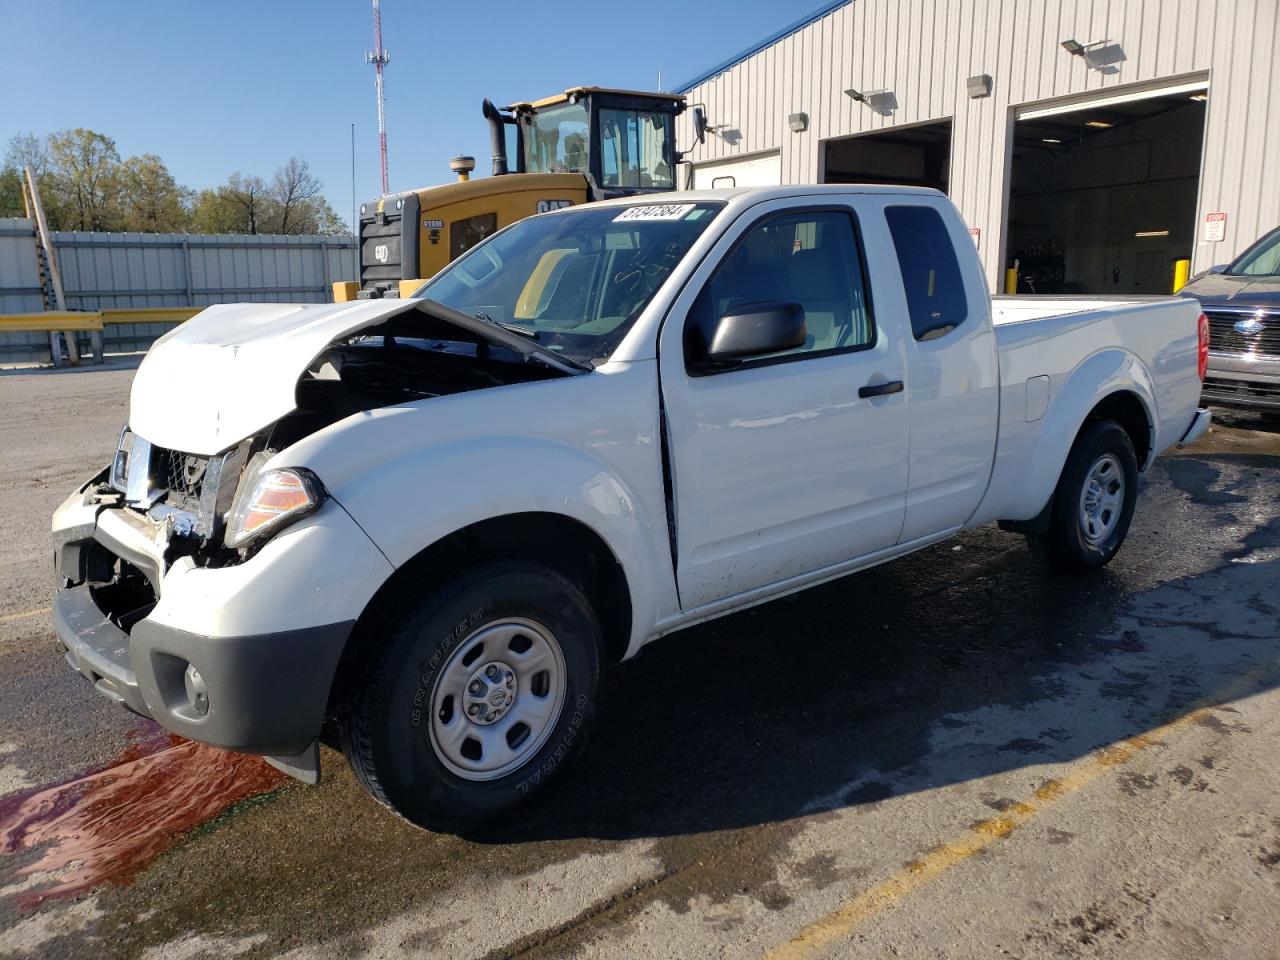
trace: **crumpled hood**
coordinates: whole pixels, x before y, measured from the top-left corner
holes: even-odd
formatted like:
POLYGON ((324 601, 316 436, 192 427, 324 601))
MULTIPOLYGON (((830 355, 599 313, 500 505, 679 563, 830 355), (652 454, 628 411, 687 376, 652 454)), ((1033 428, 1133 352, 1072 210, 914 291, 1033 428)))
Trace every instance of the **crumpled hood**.
POLYGON ((1179 293, 1195 297, 1207 305, 1218 303, 1245 306, 1253 305, 1267 307, 1280 306, 1280 278, 1230 276, 1219 274, 1207 274, 1186 285, 1179 293))
POLYGON ((132 430, 155 445, 200 455, 213 455, 258 432, 295 408, 297 381, 332 341, 376 324, 396 314, 417 309, 521 353, 540 355, 542 361, 567 371, 569 367, 526 339, 427 299, 374 299, 347 303, 311 305, 252 303, 211 306, 157 340, 139 367, 131 391, 129 423, 132 430))

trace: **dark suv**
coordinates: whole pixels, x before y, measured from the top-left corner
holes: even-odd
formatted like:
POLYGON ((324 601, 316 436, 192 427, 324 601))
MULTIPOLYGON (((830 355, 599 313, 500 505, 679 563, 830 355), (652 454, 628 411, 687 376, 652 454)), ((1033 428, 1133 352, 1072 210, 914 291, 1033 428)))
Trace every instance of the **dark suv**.
POLYGON ((1213 267, 1183 288, 1179 294, 1199 299, 1210 324, 1210 349, 1203 398, 1210 402, 1280 409, 1280 227, 1258 240, 1229 265, 1213 267))

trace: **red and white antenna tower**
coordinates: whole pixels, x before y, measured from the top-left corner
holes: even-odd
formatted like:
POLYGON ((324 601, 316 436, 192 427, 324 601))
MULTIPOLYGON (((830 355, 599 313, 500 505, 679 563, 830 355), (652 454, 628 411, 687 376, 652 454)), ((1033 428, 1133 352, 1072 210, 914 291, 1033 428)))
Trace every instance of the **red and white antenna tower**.
POLYGON ((385 118, 383 72, 384 67, 390 60, 390 56, 382 47, 380 0, 372 0, 374 32, 374 52, 365 54, 366 62, 375 66, 381 178, 381 191, 384 196, 389 193, 387 146, 385 118))

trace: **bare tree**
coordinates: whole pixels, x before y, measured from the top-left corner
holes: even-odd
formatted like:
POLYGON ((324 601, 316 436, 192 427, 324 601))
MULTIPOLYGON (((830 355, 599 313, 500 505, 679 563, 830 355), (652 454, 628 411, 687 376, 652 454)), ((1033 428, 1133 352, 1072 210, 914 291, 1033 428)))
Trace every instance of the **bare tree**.
POLYGON ((310 202, 320 194, 322 184, 310 170, 306 160, 296 156, 291 158, 274 173, 270 188, 270 196, 276 207, 278 233, 286 234, 297 231, 300 212, 311 206, 310 202))
POLYGON ((262 179, 256 176, 242 177, 238 171, 230 176, 227 184, 218 191, 232 207, 236 209, 241 216, 244 231, 250 234, 257 234, 261 232, 260 227, 267 213, 269 204, 268 188, 262 179))
POLYGON ((20 172, 29 165, 37 177, 42 177, 50 168, 50 157, 46 139, 29 132, 11 137, 7 145, 4 163, 5 168, 12 168, 20 172))

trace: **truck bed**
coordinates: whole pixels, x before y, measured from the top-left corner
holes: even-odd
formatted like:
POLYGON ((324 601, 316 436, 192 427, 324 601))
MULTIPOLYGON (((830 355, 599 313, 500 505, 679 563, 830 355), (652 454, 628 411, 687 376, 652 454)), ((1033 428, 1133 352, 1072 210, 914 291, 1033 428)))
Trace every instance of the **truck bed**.
POLYGON ((1168 297, 1115 299, 1091 297, 1043 298, 996 297, 991 301, 1000 367, 1001 403, 996 457, 990 486, 975 521, 1033 518, 1048 500, 1066 451, 1059 448, 1074 438, 1080 424, 1055 422, 1058 411, 1089 409, 1094 403, 1056 404, 1062 390, 1089 390, 1095 382, 1126 383, 1148 400, 1147 417, 1153 429, 1151 452, 1164 449, 1180 440, 1196 413, 1201 387, 1196 368, 1198 304, 1168 297))

